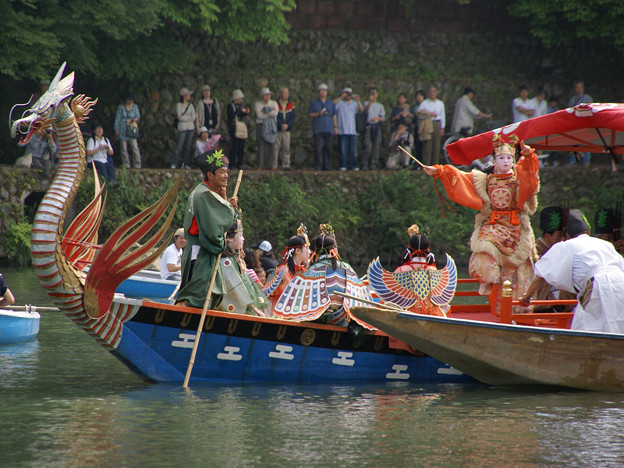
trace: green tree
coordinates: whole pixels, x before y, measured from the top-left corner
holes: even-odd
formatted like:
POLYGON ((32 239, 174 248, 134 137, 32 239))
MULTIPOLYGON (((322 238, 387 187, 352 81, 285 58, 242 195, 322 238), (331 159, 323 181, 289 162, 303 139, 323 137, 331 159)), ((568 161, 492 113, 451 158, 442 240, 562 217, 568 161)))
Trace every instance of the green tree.
POLYGON ((624 34, 622 34, 622 25, 624 21, 624 2, 620 0, 516 0, 509 7, 510 13, 515 16, 526 18, 532 35, 539 38, 546 46, 567 46, 573 44, 580 39, 594 41, 609 47, 615 47, 620 53, 624 53, 624 34))
POLYGON ((16 79, 45 77, 63 61, 68 61, 70 69, 104 78, 126 77, 131 80, 148 77, 154 73, 179 72, 198 57, 186 45, 186 41, 198 34, 210 34, 231 41, 263 40, 272 43, 287 41, 288 24, 283 14, 295 8, 295 0, 148 0, 129 2, 118 0, 0 0, 0 73, 16 79))
MULTIPOLYGON (((624 34, 622 34, 622 24, 624 20, 624 1, 617 0, 504 0, 510 14, 520 18, 525 18, 531 35, 541 40, 546 47, 554 47, 574 45, 584 41, 591 41, 593 45, 600 45, 609 49, 614 49, 624 55, 624 34)), ((416 7, 419 0, 400 0, 408 15, 416 14, 416 7)), ((472 0, 457 0, 458 5, 470 5, 472 0)), ((497 2, 490 2, 493 6, 497 2)))

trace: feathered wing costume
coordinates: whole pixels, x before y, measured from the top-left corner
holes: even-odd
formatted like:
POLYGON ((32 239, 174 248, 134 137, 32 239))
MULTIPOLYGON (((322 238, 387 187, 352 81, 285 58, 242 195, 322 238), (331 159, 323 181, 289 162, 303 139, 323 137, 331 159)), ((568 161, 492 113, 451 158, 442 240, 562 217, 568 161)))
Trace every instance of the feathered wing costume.
POLYGON ((379 296, 382 301, 407 309, 412 312, 429 315, 446 316, 442 308, 448 305, 454 296, 457 283, 457 273, 454 260, 447 253, 447 262, 445 267, 440 270, 427 268, 423 269, 413 269, 392 273, 383 269, 378 257, 370 263, 368 270, 368 278, 371 286, 379 296))

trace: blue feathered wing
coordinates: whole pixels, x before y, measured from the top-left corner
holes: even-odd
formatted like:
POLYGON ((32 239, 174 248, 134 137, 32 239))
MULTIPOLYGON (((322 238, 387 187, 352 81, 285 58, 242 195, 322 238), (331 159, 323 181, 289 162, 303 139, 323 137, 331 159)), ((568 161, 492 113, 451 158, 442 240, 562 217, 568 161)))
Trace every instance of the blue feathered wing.
POLYGON ((447 264, 442 270, 424 269, 417 269, 401 272, 392 273, 384 270, 378 257, 371 262, 368 269, 368 276, 370 284, 383 302, 388 302, 403 308, 408 309, 418 302, 428 299, 434 304, 440 306, 447 305, 453 299, 457 283, 457 272, 454 260, 447 253, 447 264))

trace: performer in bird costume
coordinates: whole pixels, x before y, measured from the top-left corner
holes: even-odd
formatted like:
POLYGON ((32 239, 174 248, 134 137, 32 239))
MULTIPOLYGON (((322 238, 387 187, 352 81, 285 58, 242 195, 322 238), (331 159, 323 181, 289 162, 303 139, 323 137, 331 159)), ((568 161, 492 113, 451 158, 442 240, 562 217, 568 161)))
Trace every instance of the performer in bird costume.
POLYGON ((310 321, 319 319, 328 324, 343 326, 348 326, 352 320, 368 330, 375 328, 356 319, 349 312, 349 308, 367 305, 355 299, 360 298, 368 301, 372 300, 370 289, 361 281, 351 266, 339 256, 333 229, 330 224, 322 224, 320 228, 321 232, 313 241, 314 252, 312 262, 307 271, 293 278, 282 293, 273 310, 275 316, 287 319, 301 321, 310 321), (335 292, 344 293, 354 298, 345 298, 335 292))
POLYGON ((310 244, 305 226, 301 224, 297 231, 297 235, 290 238, 282 253, 283 263, 278 266, 276 273, 263 289, 264 294, 269 298, 274 308, 285 289, 290 282, 295 276, 303 274, 306 270, 310 259, 310 244))
MULTIPOLYGON (((469 263, 469 274, 480 282, 479 293, 483 295, 490 295, 494 285, 501 285, 508 279, 512 284, 514 299, 519 299, 530 283, 533 276, 533 256, 535 245, 535 240, 529 217, 537 209, 537 194, 539 190, 539 165, 537 156, 531 148, 518 141, 516 135, 507 136, 505 140, 498 132, 494 138, 494 173, 488 175, 475 169, 470 173, 465 173, 450 165, 424 167, 425 173, 441 180, 450 199, 460 204, 480 211, 475 217, 475 227, 470 242, 472 253, 469 263), (520 152, 519 161, 515 163, 516 149, 520 152)), ((502 288, 498 288, 498 295, 500 296, 502 288)))
POLYGON ((392 273, 384 270, 378 257, 370 263, 368 270, 368 278, 371 286, 379 296, 382 301, 407 309, 412 312, 421 314, 441 316, 446 317, 449 309, 449 304, 454 295, 457 283, 457 275, 455 263, 447 253, 447 265, 439 271, 436 267, 434 255, 430 250, 430 243, 428 237, 421 233, 418 225, 412 225, 407 230, 410 240, 403 257, 404 263, 392 273))

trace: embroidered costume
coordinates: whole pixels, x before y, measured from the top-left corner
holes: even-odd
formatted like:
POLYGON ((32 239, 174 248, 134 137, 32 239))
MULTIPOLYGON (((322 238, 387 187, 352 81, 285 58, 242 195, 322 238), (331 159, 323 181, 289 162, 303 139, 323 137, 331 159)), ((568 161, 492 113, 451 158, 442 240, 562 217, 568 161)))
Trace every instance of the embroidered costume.
MULTIPOLYGON (((475 227, 470 242, 472 253, 469 264, 469 272, 471 277, 478 279, 481 284, 479 292, 484 295, 490 294, 493 284, 502 284, 506 279, 511 281, 515 300, 527 288, 533 276, 532 261, 535 243, 534 236, 529 217, 537 210, 537 193, 539 189, 538 159, 532 149, 530 155, 521 157, 511 172, 506 174, 486 174, 477 170, 467 173, 463 172, 451 165, 433 166, 438 170, 435 176, 441 180, 449 197, 457 203, 481 211, 475 217, 475 227)), ((514 155, 514 148, 506 143, 500 143, 495 151, 496 155, 510 152, 514 155)))
POLYGON ((335 293, 344 293, 353 297, 372 301, 371 291, 360 279, 350 265, 339 257, 333 235, 333 231, 329 225, 321 225, 322 232, 315 241, 316 255, 314 263, 302 274, 294 277, 288 284, 274 307, 274 315, 287 319, 299 321, 310 321, 320 319, 325 323, 346 327, 352 319, 361 326, 370 330, 375 328, 358 320, 349 313, 350 308, 367 305, 355 299, 342 297, 335 293))
POLYGON ((291 238, 281 254, 284 262, 277 267, 276 273, 263 289, 263 293, 267 296, 271 303, 275 315, 275 307, 280 297, 294 277, 302 275, 306 270, 309 259, 309 240, 305 226, 302 223, 298 230, 298 235, 291 238), (294 259, 297 249, 305 249, 305 260, 304 264, 296 264, 294 259))

